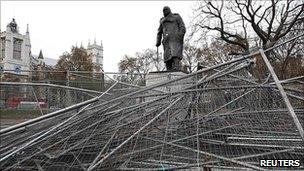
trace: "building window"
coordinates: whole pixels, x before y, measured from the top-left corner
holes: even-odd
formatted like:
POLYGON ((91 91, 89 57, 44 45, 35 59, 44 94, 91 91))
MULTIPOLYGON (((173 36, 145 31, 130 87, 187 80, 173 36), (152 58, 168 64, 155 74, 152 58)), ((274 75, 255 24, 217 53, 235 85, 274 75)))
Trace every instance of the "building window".
POLYGON ((0 55, 0 61, 4 61, 3 60, 5 57, 5 37, 1 37, 1 55, 0 53, 1 57, 0 55))
POLYGON ((14 38, 13 43, 14 43, 13 46, 13 58, 15 59, 19 59, 20 61, 21 57, 21 50, 22 40, 20 39, 14 38))

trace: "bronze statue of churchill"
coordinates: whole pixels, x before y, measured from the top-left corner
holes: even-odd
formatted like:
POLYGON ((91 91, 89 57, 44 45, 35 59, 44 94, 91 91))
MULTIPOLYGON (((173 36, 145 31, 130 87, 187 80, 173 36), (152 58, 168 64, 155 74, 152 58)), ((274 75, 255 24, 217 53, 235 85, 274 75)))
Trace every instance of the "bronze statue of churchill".
POLYGON ((172 13, 169 7, 165 6, 163 9, 163 15, 165 16, 160 19, 160 24, 158 29, 156 46, 159 47, 161 43, 161 38, 164 50, 164 63, 165 61, 167 71, 178 71, 182 68, 181 67, 180 61, 182 60, 183 46, 183 41, 186 30, 185 25, 182 19, 179 14, 175 13, 172 13))

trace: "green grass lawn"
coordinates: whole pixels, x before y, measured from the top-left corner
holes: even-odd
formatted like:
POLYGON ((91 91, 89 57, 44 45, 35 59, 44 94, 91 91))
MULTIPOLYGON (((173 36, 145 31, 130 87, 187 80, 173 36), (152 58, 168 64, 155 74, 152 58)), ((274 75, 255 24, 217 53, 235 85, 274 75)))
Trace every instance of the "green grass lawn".
MULTIPOLYGON (((29 118, 33 118, 38 117, 42 115, 39 109, 0 109, 0 119, 16 119, 29 118)), ((47 109, 42 110, 44 114, 50 113, 49 112, 49 110, 47 109)))

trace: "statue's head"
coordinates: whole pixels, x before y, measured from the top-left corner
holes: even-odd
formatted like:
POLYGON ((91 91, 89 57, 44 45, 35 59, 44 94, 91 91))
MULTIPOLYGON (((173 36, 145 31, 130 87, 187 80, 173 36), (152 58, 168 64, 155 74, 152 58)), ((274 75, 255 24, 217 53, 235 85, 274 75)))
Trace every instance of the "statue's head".
POLYGON ((163 9, 163 14, 165 17, 169 15, 170 13, 171 15, 171 9, 167 6, 166 5, 163 9))

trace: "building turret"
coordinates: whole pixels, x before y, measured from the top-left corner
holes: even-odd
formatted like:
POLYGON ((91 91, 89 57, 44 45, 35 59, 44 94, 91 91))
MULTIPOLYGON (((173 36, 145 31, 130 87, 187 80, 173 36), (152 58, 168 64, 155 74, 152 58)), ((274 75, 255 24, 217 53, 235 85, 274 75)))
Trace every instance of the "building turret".
POLYGON ((26 33, 25 33, 28 37, 29 35, 29 24, 27 24, 27 25, 26 33))
POLYGON ((14 18, 13 18, 11 22, 7 25, 7 32, 18 33, 19 33, 19 29, 17 24, 14 18))
POLYGON ((27 24, 27 26, 26 33, 29 34, 29 24, 27 24))
POLYGON ((44 59, 43 56, 42 50, 40 50, 39 54, 38 59, 42 59, 43 60, 44 59))
POLYGON ((43 54, 41 49, 38 56, 38 64, 39 66, 43 66, 44 64, 44 59, 43 54))

